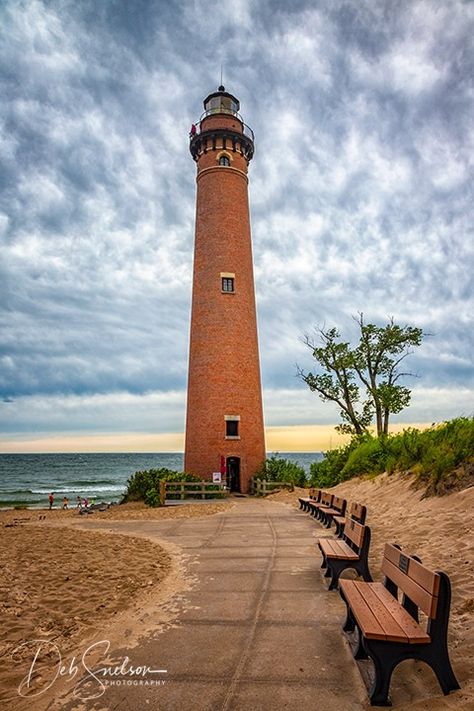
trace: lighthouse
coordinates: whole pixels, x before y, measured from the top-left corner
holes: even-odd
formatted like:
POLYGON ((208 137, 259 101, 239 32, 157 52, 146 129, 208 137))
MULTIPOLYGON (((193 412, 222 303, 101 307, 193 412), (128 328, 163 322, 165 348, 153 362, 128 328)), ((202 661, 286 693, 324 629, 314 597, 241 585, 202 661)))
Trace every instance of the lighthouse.
POLYGON ((185 446, 185 471, 210 481, 217 471, 231 491, 248 493, 250 479, 265 459, 265 445, 253 265, 248 194, 248 167, 254 153, 254 134, 239 114, 240 104, 237 98, 220 86, 204 100, 204 112, 198 122, 190 128, 190 151, 197 168, 196 216, 185 446))

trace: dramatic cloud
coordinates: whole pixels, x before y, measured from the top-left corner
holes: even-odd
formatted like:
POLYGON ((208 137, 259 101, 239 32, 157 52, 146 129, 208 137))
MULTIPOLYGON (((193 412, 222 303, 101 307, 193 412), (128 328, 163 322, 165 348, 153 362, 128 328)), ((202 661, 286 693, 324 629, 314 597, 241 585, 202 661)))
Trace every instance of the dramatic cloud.
POLYGON ((336 422, 337 411, 322 404, 296 380, 294 364, 311 365, 300 337, 316 324, 336 325, 349 335, 354 334, 353 314, 362 310, 368 319, 383 322, 391 314, 400 322, 423 326, 431 335, 410 362, 415 373, 413 406, 398 419, 435 421, 472 411, 474 384, 472 316, 473 308, 474 4, 458 0, 442 3, 421 0, 261 2, 256 0, 110 2, 51 0, 8 0, 1 5, 0 76, 0 242, 0 428, 6 432, 126 431, 173 432, 183 429, 191 288, 195 183, 195 168, 187 147, 188 129, 201 113, 202 100, 219 82, 222 63, 226 87, 241 99, 244 118, 256 133, 256 152, 249 176, 266 420, 271 425, 336 422))

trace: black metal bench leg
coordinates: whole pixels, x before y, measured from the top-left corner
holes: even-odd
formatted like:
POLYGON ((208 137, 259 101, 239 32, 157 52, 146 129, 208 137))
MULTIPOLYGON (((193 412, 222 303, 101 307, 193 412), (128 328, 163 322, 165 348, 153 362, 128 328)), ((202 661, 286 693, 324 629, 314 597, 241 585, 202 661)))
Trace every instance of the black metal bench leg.
POLYGON ((346 604, 347 609, 346 614, 346 619, 342 627, 343 631, 346 632, 353 632, 355 628, 355 620, 350 607, 346 604))
POLYGON ((380 651, 380 655, 374 652, 373 646, 365 640, 365 648, 374 665, 375 671, 375 679, 373 684, 369 693, 370 701, 371 705, 380 706, 392 706, 389 697, 389 691, 392 674, 394 669, 401 660, 396 656, 392 655, 388 649, 380 651))
POLYGON ((373 579, 370 573, 369 567, 367 562, 362 560, 357 563, 354 567, 359 576, 366 582, 373 582, 373 579))
POLYGON ((321 547, 320 549, 322 556, 321 569, 323 569, 327 567, 327 560, 326 556, 322 550, 321 547))
POLYGON ((452 691, 459 689, 460 687, 453 670, 450 661, 447 648, 441 650, 438 645, 437 648, 433 647, 430 652, 422 657, 432 668, 437 678, 444 695, 448 694, 452 691))
POLYGON ((364 581, 367 582, 373 582, 373 579, 370 573, 367 562, 362 566, 362 570, 361 575, 364 581))
POLYGON ((358 625, 356 625, 357 633, 357 645, 354 651, 353 655, 354 659, 359 660, 367 659, 368 655, 364 645, 363 636, 361 631, 358 625))
MULTIPOLYGON (((331 577, 331 580, 329 585, 328 590, 335 590, 338 588, 338 584, 340 573, 344 570, 346 566, 340 564, 340 561, 335 560, 328 564, 328 568, 327 573, 329 573, 331 577)), ((329 578, 329 575, 325 576, 329 578)))

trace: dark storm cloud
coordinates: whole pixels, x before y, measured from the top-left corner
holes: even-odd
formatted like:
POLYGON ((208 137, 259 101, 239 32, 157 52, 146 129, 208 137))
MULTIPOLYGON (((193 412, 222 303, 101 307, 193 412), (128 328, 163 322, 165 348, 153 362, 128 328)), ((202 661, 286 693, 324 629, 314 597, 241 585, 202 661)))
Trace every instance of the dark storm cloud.
POLYGON ((241 99, 243 116, 256 132, 256 154, 251 167, 250 184, 263 380, 267 396, 266 418, 273 424, 320 422, 327 410, 309 407, 301 413, 301 386, 294 376, 294 361, 310 365, 300 336, 322 322, 353 334, 352 315, 359 310, 380 323, 392 314, 400 322, 421 325, 432 335, 411 362, 420 395, 409 415, 441 420, 443 396, 463 404, 474 389, 472 360, 473 154, 474 5, 458 2, 281 2, 238 0, 220 3, 110 0, 103 2, 3 2, 1 55, 0 236, 2 241, 0 339, 0 422, 13 431, 25 431, 47 421, 60 429, 61 418, 92 429, 107 415, 118 428, 111 403, 130 393, 128 427, 147 422, 140 408, 150 402, 149 426, 169 431, 164 412, 175 425, 182 421, 186 375, 194 210, 194 166, 187 150, 187 131, 201 111, 203 97, 219 82, 220 64, 224 64, 224 84, 241 99), (278 406, 278 391, 284 392, 289 407, 278 406), (97 397, 105 398, 94 416, 97 397))

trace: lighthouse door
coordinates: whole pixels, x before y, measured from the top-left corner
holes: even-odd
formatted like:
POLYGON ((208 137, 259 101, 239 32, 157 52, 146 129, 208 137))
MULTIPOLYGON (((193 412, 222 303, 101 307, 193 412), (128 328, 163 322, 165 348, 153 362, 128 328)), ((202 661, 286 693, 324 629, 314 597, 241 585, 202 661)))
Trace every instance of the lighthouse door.
POLYGON ((236 457, 228 457, 227 460, 227 485, 231 492, 240 492, 240 458, 236 457))

